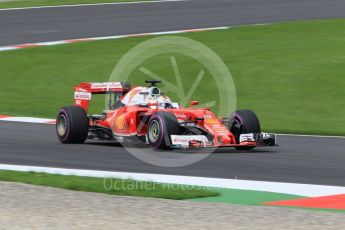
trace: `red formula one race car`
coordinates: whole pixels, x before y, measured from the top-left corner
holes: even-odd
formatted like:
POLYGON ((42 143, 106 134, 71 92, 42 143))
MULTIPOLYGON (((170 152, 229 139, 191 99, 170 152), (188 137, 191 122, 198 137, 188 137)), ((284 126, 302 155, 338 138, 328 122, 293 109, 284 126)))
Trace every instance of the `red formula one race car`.
POLYGON ((183 108, 177 103, 173 103, 168 97, 163 95, 157 86, 158 80, 146 81, 150 85, 146 87, 142 86, 131 88, 129 83, 125 82, 83 83, 75 87, 74 97, 75 105, 61 108, 56 118, 56 129, 59 140, 63 143, 83 143, 86 139, 116 141, 114 142, 139 141, 149 144, 155 149, 166 149, 200 147, 233 147, 248 150, 258 146, 276 146, 276 138, 274 134, 261 133, 260 125, 257 117, 251 110, 240 110, 235 112, 227 118, 218 118, 207 108, 192 108, 199 103, 193 100, 189 108, 183 108), (108 108, 100 115, 87 115, 89 103, 93 94, 108 94, 109 99, 108 108))

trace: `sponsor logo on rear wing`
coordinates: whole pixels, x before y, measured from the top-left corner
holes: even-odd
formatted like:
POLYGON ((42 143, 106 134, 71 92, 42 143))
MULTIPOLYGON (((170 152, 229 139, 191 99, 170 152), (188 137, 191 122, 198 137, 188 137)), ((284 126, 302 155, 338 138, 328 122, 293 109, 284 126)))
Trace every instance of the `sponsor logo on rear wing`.
POLYGON ((89 88, 94 89, 108 89, 106 90, 113 89, 121 89, 123 88, 121 82, 93 82, 95 83, 91 83, 91 87, 89 88))
POLYGON ((74 99, 77 100, 91 100, 92 94, 89 92, 74 92, 74 99))

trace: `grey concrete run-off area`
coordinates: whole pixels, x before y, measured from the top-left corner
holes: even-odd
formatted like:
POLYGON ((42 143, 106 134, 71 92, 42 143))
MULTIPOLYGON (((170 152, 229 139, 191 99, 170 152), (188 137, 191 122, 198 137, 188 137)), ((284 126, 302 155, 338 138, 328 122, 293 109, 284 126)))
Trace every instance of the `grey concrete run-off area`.
POLYGON ((345 214, 336 212, 311 211, 307 210, 273 207, 232 205, 219 203, 208 203, 189 201, 178 201, 136 197, 114 196, 102 194, 72 191, 47 187, 8 182, 0 182, 0 229, 132 229, 261 229, 341 229, 345 229, 345 214))

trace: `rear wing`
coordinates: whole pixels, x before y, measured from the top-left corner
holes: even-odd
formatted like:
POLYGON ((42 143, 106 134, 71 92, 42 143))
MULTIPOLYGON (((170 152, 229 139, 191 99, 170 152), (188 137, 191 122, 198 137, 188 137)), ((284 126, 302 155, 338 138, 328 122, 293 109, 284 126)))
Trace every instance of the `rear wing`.
POLYGON ((74 88, 74 104, 77 106, 81 107, 86 111, 88 110, 89 104, 92 97, 92 94, 113 94, 113 98, 114 102, 120 97, 125 94, 130 90, 130 83, 128 82, 83 82, 79 84, 81 85, 75 85, 74 88))

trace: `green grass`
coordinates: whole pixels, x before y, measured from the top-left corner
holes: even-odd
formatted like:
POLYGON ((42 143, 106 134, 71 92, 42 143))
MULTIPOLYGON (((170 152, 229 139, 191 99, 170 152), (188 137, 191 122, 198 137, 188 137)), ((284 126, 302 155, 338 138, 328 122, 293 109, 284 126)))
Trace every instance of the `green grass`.
POLYGON ((0 9, 11 8, 23 8, 27 7, 48 6, 65 5, 86 4, 109 3, 122 2, 146 1, 149 1, 147 0, 0 0, 0 9))
POLYGON ((131 180, 111 179, 96 178, 92 177, 68 176, 51 174, 28 172, 23 172, 0 170, 0 181, 22 182, 22 183, 60 188, 78 191, 95 192, 116 195, 148 197, 170 199, 176 200, 198 198, 212 196, 216 196, 220 193, 205 188, 179 185, 164 184, 131 180))
MULTIPOLYGON (((113 178, 100 178, 90 177, 70 176, 31 172, 23 172, 4 170, 0 170, 0 181, 17 182, 65 189, 78 191, 102 193, 111 195, 130 196, 158 198, 177 200, 188 200, 200 202, 216 202, 243 205, 262 205, 266 202, 302 198, 301 196, 285 194, 266 192, 243 190, 232 189, 210 188, 184 185, 168 184, 130 180, 125 180, 113 178)), ((329 211, 344 212, 344 210, 320 209, 312 209, 306 208, 304 209, 319 211, 329 211)), ((297 208, 295 207, 285 207, 288 208, 297 208)))
MULTIPOLYGON (((345 59, 345 20, 334 20, 312 21, 283 23, 265 26, 246 26, 217 31, 182 34, 182 36, 194 39, 208 46, 218 54, 228 67, 236 84, 238 103, 238 108, 250 108, 258 114, 264 130, 273 132, 336 135, 345 135, 345 108, 344 103, 345 73, 344 69, 345 59)), ((54 117, 60 106, 72 104, 73 94, 73 85, 83 81, 107 81, 114 67, 122 55, 139 43, 151 38, 151 36, 113 40, 97 41, 47 47, 30 48, 22 50, 0 52, 0 114, 26 115, 44 117, 54 117)), ((173 54, 176 58, 183 80, 184 87, 188 89, 202 66, 198 63, 182 55, 173 54)), ((169 58, 171 54, 155 56, 141 65, 173 82, 173 72, 169 58)), ((203 102, 218 99, 215 83, 207 70, 203 81, 193 98, 203 102)), ((135 84, 142 83, 146 76, 135 69, 129 79, 135 84)), ((99 113, 104 105, 104 99, 99 97, 91 112, 99 113)), ((175 93, 171 92, 172 97, 176 99, 175 93)))

